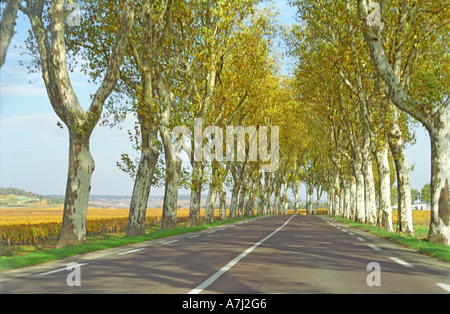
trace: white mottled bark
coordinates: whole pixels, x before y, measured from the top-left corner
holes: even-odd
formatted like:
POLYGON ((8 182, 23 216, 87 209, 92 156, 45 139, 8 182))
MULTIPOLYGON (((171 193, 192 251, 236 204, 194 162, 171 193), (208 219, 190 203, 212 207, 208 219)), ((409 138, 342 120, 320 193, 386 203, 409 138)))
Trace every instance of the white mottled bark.
POLYGON ((23 0, 8 0, 5 8, 2 15, 0 31, 1 35, 0 40, 0 68, 4 64, 6 57, 7 50, 14 33, 14 27, 16 23, 15 22, 20 5, 23 0))
POLYGON ((351 220, 355 220, 356 214, 356 181, 353 176, 351 181, 350 196, 350 218, 351 220))
POLYGON ((145 222, 147 203, 151 188, 153 178, 153 174, 155 169, 159 153, 157 141, 157 130, 153 129, 149 129, 145 130, 141 130, 142 144, 140 160, 137 171, 131 199, 129 215, 127 225, 126 236, 132 236, 143 235, 145 232, 145 222))
POLYGON ((364 178, 361 168, 362 170, 362 162, 361 157, 357 157, 353 160, 356 183, 356 207, 355 220, 362 223, 365 223, 366 219, 365 214, 365 206, 364 183, 364 178))
POLYGON ((69 166, 66 189, 63 219, 60 237, 58 247, 67 246, 86 241, 86 219, 90 188, 90 180, 95 167, 94 162, 89 149, 89 137, 82 137, 78 134, 70 134, 69 155, 69 166))
POLYGON ((378 168, 379 184, 379 210, 378 225, 383 228, 389 231, 393 232, 392 219, 392 213, 390 203, 391 194, 390 189, 390 172, 388 156, 389 148, 387 141, 385 143, 380 149, 376 151, 376 156, 378 168))
POLYGON ((450 245, 450 225, 449 221, 450 211, 450 127, 450 106, 448 105, 441 110, 441 116, 437 118, 436 129, 430 132, 432 149, 432 167, 431 190, 431 215, 428 239, 433 242, 438 242, 450 245))

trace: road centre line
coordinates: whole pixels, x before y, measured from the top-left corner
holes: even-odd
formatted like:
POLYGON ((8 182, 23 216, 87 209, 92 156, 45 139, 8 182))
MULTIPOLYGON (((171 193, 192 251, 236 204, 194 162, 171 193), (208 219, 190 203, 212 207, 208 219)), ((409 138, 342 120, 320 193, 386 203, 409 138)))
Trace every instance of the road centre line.
POLYGON ((179 241, 177 240, 173 240, 171 241, 164 242, 161 244, 165 245, 163 244, 168 244, 173 243, 179 241))
POLYGON ((372 248, 373 250, 377 251, 381 251, 382 249, 372 244, 368 244, 368 246, 372 248))
POLYGON ((146 249, 144 248, 137 248, 139 249, 135 249, 119 253, 116 254, 120 255, 124 255, 140 251, 146 249))
POLYGON ((363 242, 367 241, 363 238, 361 237, 356 237, 359 241, 363 242))
POLYGON ((200 293, 218 279, 222 275, 236 264, 242 259, 256 248, 261 244, 270 238, 288 224, 293 217, 292 215, 285 223, 270 234, 261 240, 254 244, 236 257, 211 276, 198 286, 190 291, 188 294, 198 294, 200 293))
MULTIPOLYGON (((59 268, 54 270, 42 273, 37 274, 34 276, 43 276, 59 272, 64 271, 68 270, 67 269, 67 267, 62 267, 64 268, 59 268)), ((88 265, 88 263, 83 263, 79 264, 80 267, 86 265, 88 265)))
POLYGON ((449 284, 441 283, 436 283, 436 285, 450 293, 450 286, 449 284))
POLYGON ((414 266, 396 257, 388 257, 392 260, 405 267, 409 268, 413 268, 414 266))

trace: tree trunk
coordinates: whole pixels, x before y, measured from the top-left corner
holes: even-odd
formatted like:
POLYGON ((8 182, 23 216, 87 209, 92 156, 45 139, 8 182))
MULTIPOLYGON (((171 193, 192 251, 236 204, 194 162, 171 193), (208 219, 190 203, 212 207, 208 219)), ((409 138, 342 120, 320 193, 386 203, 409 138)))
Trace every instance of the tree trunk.
POLYGON ((292 188, 294 196, 294 214, 297 214, 299 205, 298 194, 299 196, 299 186, 298 182, 294 181, 292 185, 292 188))
POLYGON ((331 187, 328 192, 327 190, 327 204, 328 214, 330 215, 334 215, 333 201, 334 195, 334 191, 331 187))
POLYGON ((354 177, 353 176, 351 181, 350 196, 350 215, 349 219, 353 220, 354 222, 356 219, 356 181, 354 177))
POLYGON ((351 194, 350 188, 351 190, 350 182, 346 180, 344 183, 344 204, 343 217, 347 219, 351 218, 350 217, 350 192, 351 194))
POLYGON ((23 0, 8 0, 2 15, 1 28, 0 49, 0 68, 5 63, 6 55, 9 45, 14 34, 14 30, 15 22, 20 5, 23 0))
POLYGON ((161 226, 161 230, 170 230, 176 228, 177 222, 177 201, 181 167, 181 161, 176 160, 175 152, 175 148, 168 130, 166 126, 160 126, 160 132, 164 147, 165 153, 166 175, 165 191, 164 195, 163 210, 161 226))
POLYGON ((447 107, 442 108, 441 115, 435 119, 435 130, 430 131, 431 143, 431 150, 432 154, 431 159, 432 166, 431 187, 431 210, 430 225, 428 237, 428 241, 443 243, 450 246, 450 225, 449 221, 450 211, 450 122, 450 108, 447 104, 447 107))
POLYGON ((306 207, 307 215, 311 215, 312 213, 313 195, 314 188, 311 183, 307 183, 306 186, 306 207))
POLYGON ((191 190, 190 204, 190 208, 188 222, 188 226, 196 226, 200 225, 200 217, 201 195, 203 175, 203 168, 204 166, 202 161, 193 161, 193 168, 192 172, 193 174, 191 190))
POLYGON ((69 132, 70 141, 69 144, 69 156, 68 173, 66 189, 64 211, 61 232, 57 247, 76 245, 86 241, 86 226, 87 210, 91 185, 91 177, 95 167, 94 161, 91 155, 89 145, 90 135, 81 135, 76 132, 69 132))
POLYGON ((375 187, 374 183, 372 163, 372 158, 368 147, 363 150, 363 161, 362 168, 364 179, 365 208, 366 223, 373 225, 375 225, 377 220, 376 215, 375 187))
POLYGON ((218 193, 217 186, 213 183, 211 183, 207 198, 205 214, 205 223, 209 224, 214 222, 214 213, 216 200, 217 194, 218 193))
POLYGON ((241 186, 239 194, 239 198, 237 210, 237 216, 239 217, 243 217, 244 215, 245 203, 245 199, 247 195, 247 192, 248 188, 245 181, 241 186))
POLYGON ((218 219, 221 220, 226 220, 226 191, 223 185, 222 184, 219 188, 219 215, 218 219))
POLYGON ((365 206, 364 183, 364 178, 361 168, 362 170, 362 162, 360 157, 358 157, 354 159, 354 169, 356 181, 356 210, 355 217, 356 221, 363 223, 365 223, 366 219, 365 214, 365 206))
POLYGON ((141 128, 142 145, 140 161, 138 167, 131 199, 130 206, 129 216, 127 224, 126 236, 137 236, 145 234, 145 224, 146 210, 154 173, 159 154, 157 135, 157 130, 150 128, 149 129, 141 128))
MULTIPOLYGON (((411 196, 410 183, 409 168, 405 153, 403 140, 401 131, 397 122, 392 125, 392 127, 389 136, 389 144, 393 157, 396 170, 397 180, 398 202, 397 200, 398 214, 398 231, 410 234, 414 234, 413 228, 411 206, 411 196)), ((397 121, 399 112, 397 108, 393 108, 394 112, 394 116, 393 120, 397 121)))
POLYGON ((375 155, 377 160, 379 183, 379 212, 378 225, 383 228, 391 232, 393 231, 392 220, 392 213, 390 203, 391 194, 390 187, 390 172, 389 161, 388 157, 389 147, 386 140, 384 144, 380 149, 377 150, 375 155))
POLYGON ((237 213, 238 201, 238 197, 240 190, 240 185, 235 184, 232 189, 232 194, 231 199, 230 210, 229 219, 233 219, 236 218, 237 213))
POLYGON ((276 184, 275 182, 275 189, 274 191, 275 195, 273 205, 273 213, 275 214, 279 214, 280 202, 280 198, 281 186, 282 185, 277 182, 276 184))

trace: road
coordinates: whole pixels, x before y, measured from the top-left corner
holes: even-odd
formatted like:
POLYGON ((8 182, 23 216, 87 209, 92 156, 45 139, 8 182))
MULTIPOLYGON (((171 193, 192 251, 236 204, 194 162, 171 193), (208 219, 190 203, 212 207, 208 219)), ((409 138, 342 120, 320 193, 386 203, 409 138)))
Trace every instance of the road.
POLYGON ((204 293, 208 294, 299 293, 354 293, 359 294, 390 293, 450 293, 450 264, 423 255, 388 241, 321 216, 265 216, 246 221, 207 229, 202 231, 81 255, 27 268, 0 273, 0 289, 1 294, 40 293, 86 293, 192 294, 204 293), (67 269, 67 265, 75 261, 79 267, 67 269))

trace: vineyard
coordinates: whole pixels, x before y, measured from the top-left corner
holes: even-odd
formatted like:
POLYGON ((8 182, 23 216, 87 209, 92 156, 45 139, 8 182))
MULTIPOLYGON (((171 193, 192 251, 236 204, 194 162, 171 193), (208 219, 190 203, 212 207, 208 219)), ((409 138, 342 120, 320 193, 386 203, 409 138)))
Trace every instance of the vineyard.
MULTIPOLYGON (((58 207, 41 209, 25 209, 21 208, 3 209, 0 210, 0 243, 2 246, 23 245, 32 245, 57 242, 60 231, 63 211, 62 206, 58 207)), ((88 236, 94 236, 115 233, 124 233, 126 229, 129 211, 129 209, 109 209, 89 208, 86 229, 88 236)), ((153 227, 157 229, 159 224, 161 223, 162 209, 148 209, 146 213, 146 228, 148 229, 153 227)), ((427 226, 429 223, 430 211, 413 211, 413 221, 415 225, 427 226)), ((177 216, 178 223, 182 224, 186 222, 189 214, 189 209, 178 209, 177 216)), ((397 212, 393 210, 393 223, 397 223, 397 212)), ((297 213, 301 215, 306 215, 306 210, 302 209, 297 213)), ((319 209, 318 214, 326 214, 326 209, 319 209)), ((204 210, 201 210, 201 217, 204 218, 204 210)), ((294 210, 289 210, 287 214, 293 214, 294 210)), ((216 210, 215 216, 218 217, 218 210, 216 210)))

